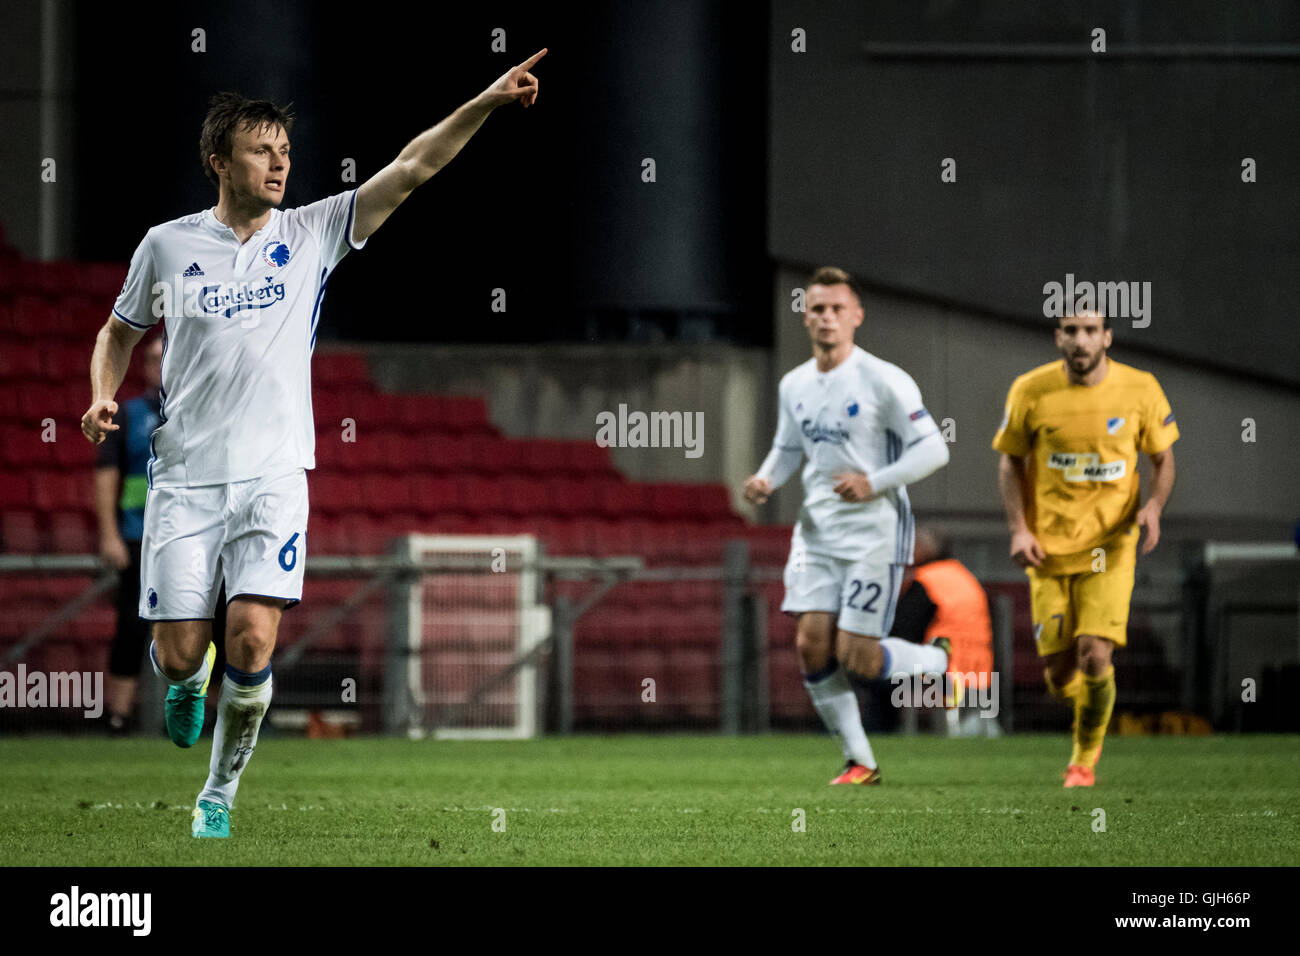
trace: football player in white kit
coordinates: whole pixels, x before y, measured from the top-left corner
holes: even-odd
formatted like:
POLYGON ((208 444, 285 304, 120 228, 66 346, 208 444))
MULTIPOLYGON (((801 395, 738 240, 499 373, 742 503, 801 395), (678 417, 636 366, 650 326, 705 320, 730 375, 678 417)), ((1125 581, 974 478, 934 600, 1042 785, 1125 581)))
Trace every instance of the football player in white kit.
POLYGON ((357 189, 283 212, 279 207, 287 185, 291 115, 274 104, 225 93, 214 96, 200 136, 201 162, 219 190, 216 207, 153 227, 135 251, 123 290, 96 342, 91 364, 93 403, 82 419, 82 431, 94 445, 117 427, 115 398, 137 341, 161 318, 165 320, 160 425, 152 435, 142 552, 140 616, 152 622, 151 661, 170 686, 164 709, 169 736, 179 747, 192 747, 199 737, 215 651, 211 623, 223 577, 228 597, 227 666, 219 697, 209 775, 191 818, 194 837, 228 837, 232 803, 271 698, 271 658, 281 613, 301 602, 308 513, 306 470, 315 468, 310 366, 321 300, 329 276, 349 249, 359 249, 411 192, 449 162, 497 107, 516 102, 531 106, 539 94, 538 79, 529 71, 547 51, 543 49, 405 146, 396 159, 357 189))
POLYGON ((929 646, 889 637, 904 567, 912 562, 914 526, 905 485, 920 480, 948 463, 947 447, 909 374, 855 345, 853 337, 865 314, 850 275, 830 266, 813 273, 805 295, 805 323, 811 338, 813 358, 785 375, 779 385, 779 421, 773 448, 757 473, 746 480, 743 493, 750 502, 761 505, 808 458, 802 476, 806 496, 792 535, 791 553, 784 573, 785 595, 782 610, 798 615, 797 647, 806 686, 815 708, 831 733, 841 736, 846 765, 831 784, 877 784, 882 779, 865 732, 850 675, 868 679, 945 672, 949 653, 941 638, 929 646))

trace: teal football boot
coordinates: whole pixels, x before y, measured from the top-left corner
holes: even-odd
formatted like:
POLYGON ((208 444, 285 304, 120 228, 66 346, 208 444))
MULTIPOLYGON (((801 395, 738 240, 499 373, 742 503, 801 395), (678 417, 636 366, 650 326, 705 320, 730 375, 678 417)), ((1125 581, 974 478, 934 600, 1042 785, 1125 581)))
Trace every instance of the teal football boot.
POLYGON ((165 721, 168 734, 173 743, 182 748, 190 748, 198 741, 204 721, 204 703, 211 678, 211 672, 216 656, 215 644, 210 642, 205 657, 209 673, 208 678, 196 692, 176 686, 170 687, 165 700, 165 721))
POLYGON ((230 838, 229 812, 218 804, 208 801, 200 801, 192 813, 192 837, 197 838, 230 838))

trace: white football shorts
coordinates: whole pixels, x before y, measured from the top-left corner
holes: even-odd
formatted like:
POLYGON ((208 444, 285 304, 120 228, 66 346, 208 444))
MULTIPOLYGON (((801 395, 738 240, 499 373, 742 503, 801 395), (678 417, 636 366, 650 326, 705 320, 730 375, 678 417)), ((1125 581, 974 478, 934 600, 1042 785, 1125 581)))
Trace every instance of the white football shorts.
POLYGON ((852 633, 874 637, 887 637, 892 627, 905 566, 874 557, 856 561, 807 552, 796 546, 791 552, 784 573, 785 596, 781 609, 787 613, 826 612, 838 615, 838 628, 852 633))
POLYGON ((308 487, 304 468, 287 473, 225 484, 174 488, 153 488, 148 491, 144 516, 139 617, 152 621, 212 619, 224 577, 227 601, 241 595, 287 599, 286 609, 301 602, 305 562, 305 535, 308 517, 308 487))

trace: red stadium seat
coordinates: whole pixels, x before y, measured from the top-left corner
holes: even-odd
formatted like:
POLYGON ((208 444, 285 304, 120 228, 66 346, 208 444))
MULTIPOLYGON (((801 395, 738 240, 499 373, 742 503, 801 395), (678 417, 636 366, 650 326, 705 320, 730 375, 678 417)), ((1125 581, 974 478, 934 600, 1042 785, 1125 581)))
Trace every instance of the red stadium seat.
POLYGON ((720 518, 724 519, 732 517, 731 497, 726 485, 718 483, 689 485, 691 497, 691 509, 690 514, 701 519, 720 518))
POLYGON ((444 477, 424 475, 416 475, 413 479, 411 492, 413 508, 419 513, 434 519, 441 519, 451 515, 460 515, 465 511, 461 502, 461 484, 457 479, 444 477))
POLYGON ((385 405, 381 397, 369 388, 349 387, 326 388, 314 383, 313 390, 313 404, 316 420, 320 426, 333 429, 336 434, 342 434, 344 420, 351 420, 357 440, 389 426, 385 405))
POLYGON ((81 269, 80 263, 67 261, 29 262, 29 267, 32 271, 32 279, 39 284, 40 288, 47 296, 58 297, 76 294, 79 290, 81 269))
POLYGON ((567 442, 565 452, 571 474, 585 476, 596 476, 601 475, 618 476, 608 449, 589 442, 567 442))
MULTIPOLYGON (((39 425, 48 418, 54 419, 57 423, 72 419, 78 423, 85 409, 69 404, 67 395, 62 387, 48 384, 40 385, 33 384, 23 388, 20 394, 19 407, 24 421, 39 425)), ((89 388, 86 386, 81 389, 81 393, 89 392, 89 388)))
POLYGON ((362 453, 357 442, 345 442, 340 439, 339 435, 337 432, 324 438, 324 443, 331 448, 326 454, 332 460, 336 469, 340 474, 349 475, 354 475, 365 470, 362 464, 362 453))
POLYGON ((127 266, 117 263, 86 263, 81 266, 80 279, 80 288, 87 295, 106 300, 105 313, 119 294, 124 284, 127 273, 127 266))
POLYGON ((549 503, 548 510, 552 513, 563 516, 590 517, 597 513, 597 494, 596 489, 591 482, 568 478, 552 478, 545 481, 545 488, 549 503))
POLYGON ((597 491, 598 504, 601 512, 611 518, 620 519, 642 517, 649 513, 649 498, 646 485, 632 482, 611 482, 602 483, 597 491))
POLYGON ((458 480, 458 493, 461 505, 465 513, 471 516, 479 516, 500 514, 505 511, 504 489, 501 483, 493 479, 474 477, 463 477, 458 480))
POLYGON ((0 379, 34 379, 42 377, 44 373, 40 349, 32 344, 9 346, 0 352, 0 379))
POLYGON ((467 472, 473 469, 472 447, 469 440, 445 432, 430 439, 424 450, 422 458, 425 467, 443 474, 453 474, 467 472))
POLYGON ((348 542, 344 552, 366 555, 375 555, 383 553, 387 547, 388 539, 384 526, 380 521, 362 514, 350 514, 338 519, 348 542))
POLYGON ((6 510, 0 513, 0 548, 10 553, 29 554, 44 551, 42 536, 38 528, 35 512, 26 510, 6 510))
POLYGON ((466 516, 457 514, 440 514, 427 517, 433 534, 454 534, 461 535, 475 533, 472 519, 466 516))
POLYGON ((411 534, 426 534, 431 533, 431 526, 428 520, 411 511, 392 512, 383 518, 381 522, 384 533, 391 540, 411 534))
MULTIPOLYGON (((22 389, 26 387, 27 382, 6 381, 0 383, 0 423, 18 425, 26 421, 20 407, 20 397, 22 389)), ((0 456, 5 455, 5 450, 0 447, 0 456)))
POLYGON ((96 603, 82 610, 67 626, 67 633, 79 643, 94 645, 112 640, 116 630, 116 614, 114 609, 106 603, 96 603))
POLYGON ((364 353, 356 352, 316 351, 312 359, 312 378, 314 383, 327 388, 370 385, 370 376, 368 364, 364 353))
POLYGON ((440 407, 437 395, 418 394, 394 394, 388 396, 392 411, 392 421, 395 426, 418 431, 427 431, 437 426, 440 416, 440 407))
POLYGON ((522 533, 536 537, 544 545, 564 527, 565 523, 559 519, 534 515, 522 518, 522 533))
POLYGON ((96 449, 79 432, 72 438, 67 437, 67 430, 66 426, 59 428, 60 440, 52 444, 54 461, 61 466, 71 469, 79 470, 92 468, 96 462, 96 449))
POLYGON ((331 473, 340 472, 343 468, 343 457, 341 444, 336 433, 324 431, 318 428, 316 434, 315 454, 316 470, 331 473))
POLYGON ((387 470, 387 463, 389 459, 389 449, 388 445, 389 431, 371 428, 363 435, 359 434, 350 452, 359 471, 370 474, 387 470))
POLYGON ((589 528, 591 554, 600 557, 639 555, 642 546, 641 531, 641 522, 634 520, 615 521, 595 518, 583 520, 589 528))
POLYGON ((574 556, 592 553, 593 546, 590 535, 591 531, 589 524, 582 521, 557 522, 551 527, 545 541, 549 553, 564 556, 574 556))
POLYGON ((77 476, 58 472, 34 472, 32 476, 33 498, 38 509, 48 512, 67 510, 80 510, 85 498, 93 496, 93 489, 89 487, 82 487, 82 483, 77 476))
POLYGON ((313 418, 318 430, 328 430, 336 434, 340 433, 343 427, 341 423, 346 416, 345 396, 336 390, 323 388, 318 382, 314 382, 312 392, 313 418))
POLYGON ((4 495, 0 501, 6 509, 26 509, 35 508, 35 501, 28 475, 23 471, 0 472, 0 494, 4 495))
POLYGON ((516 454, 515 469, 532 475, 545 477, 554 474, 562 474, 567 472, 567 462, 564 455, 563 443, 549 440, 519 439, 511 441, 516 454))
POLYGON ((309 490, 308 495, 312 515, 319 511, 330 516, 357 511, 361 506, 357 496, 355 482, 343 476, 324 473, 319 468, 309 473, 309 490))
POLYGON ((49 335, 65 343, 79 342, 88 345, 86 363, 88 372, 90 348, 93 348, 94 336, 110 316, 111 302, 91 300, 75 294, 58 298, 54 301, 55 321, 48 331, 49 335))
POLYGON ((480 397, 438 397, 440 408, 437 419, 449 430, 463 433, 494 434, 495 430, 489 422, 486 401, 480 397))
POLYGON ((51 515, 50 522, 49 543, 54 552, 72 554, 83 554, 96 552, 98 547, 97 537, 90 518, 81 512, 61 512, 51 515))
MULTIPOLYGON (((327 513, 316 510, 313 505, 309 518, 307 537, 309 551, 313 554, 335 554, 348 553, 352 548, 347 536, 347 530, 340 519, 327 513)), ((310 576, 306 580, 313 580, 310 576)))
POLYGON ((693 517, 698 514, 695 500, 697 491, 696 486, 677 483, 661 483, 649 485, 649 497, 652 510, 660 518, 680 518, 693 517))
POLYGON ((422 470, 425 452, 425 441, 411 434, 403 432, 390 432, 384 436, 383 441, 386 451, 383 466, 392 473, 408 476, 412 476, 422 470))
POLYGON ((57 312, 53 305, 42 296, 22 295, 14 299, 14 314, 12 320, 15 328, 32 338, 58 334, 57 325, 57 312))
POLYGON ((516 441, 506 438, 494 436, 486 439, 487 443, 481 447, 483 452, 486 456, 485 460, 486 470, 492 473, 506 475, 519 475, 522 471, 519 460, 521 452, 516 441))
POLYGON ((406 477, 370 475, 361 478, 361 500, 360 505, 374 515, 383 515, 398 511, 409 512, 414 510, 410 484, 406 477))
POLYGON ((537 516, 550 513, 552 509, 548 508, 548 497, 545 489, 536 478, 510 477, 502 480, 504 506, 508 513, 523 516, 537 516))
POLYGON ((345 414, 355 420, 359 429, 363 427, 371 434, 376 432, 402 428, 394 403, 394 396, 369 389, 362 390, 354 388, 347 393, 345 414))
POLYGON ((83 344, 61 343, 47 347, 42 357, 43 363, 43 372, 46 378, 62 382, 73 380, 80 382, 89 375, 90 362, 93 349, 93 341, 83 344))
POLYGON ((769 525, 765 526, 752 526, 738 532, 737 536, 743 537, 750 543, 750 563, 783 567, 788 558, 791 543, 792 527, 787 525, 769 525))

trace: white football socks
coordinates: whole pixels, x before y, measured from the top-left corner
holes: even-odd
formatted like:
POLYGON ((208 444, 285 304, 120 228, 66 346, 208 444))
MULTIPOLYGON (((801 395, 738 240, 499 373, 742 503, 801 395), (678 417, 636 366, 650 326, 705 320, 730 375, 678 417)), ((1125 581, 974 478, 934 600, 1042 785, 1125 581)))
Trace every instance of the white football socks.
POLYGON ((928 644, 918 644, 899 638, 881 638, 880 644, 885 654, 885 659, 880 678, 889 679, 917 674, 938 674, 944 672, 947 662, 947 657, 942 649, 928 644))
POLYGON ((149 652, 150 661, 155 673, 170 685, 197 691, 209 677, 210 671, 207 659, 206 648, 198 670, 188 677, 180 680, 173 680, 165 674, 158 664, 155 651, 155 644, 151 640, 149 652))
POLYGON ((843 668, 836 664, 833 673, 815 682, 810 682, 805 675, 805 684, 815 708, 830 732, 841 737, 845 758, 873 769, 876 765, 875 758, 864 730, 858 700, 843 668))
POLYGON ((270 667, 254 675, 246 674, 228 666, 218 700, 218 715, 215 727, 209 776, 198 798, 222 805, 228 810, 232 807, 240 776, 253 755, 260 727, 272 697, 272 684, 270 667), (259 678, 260 682, 253 684, 239 682, 259 678))

